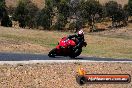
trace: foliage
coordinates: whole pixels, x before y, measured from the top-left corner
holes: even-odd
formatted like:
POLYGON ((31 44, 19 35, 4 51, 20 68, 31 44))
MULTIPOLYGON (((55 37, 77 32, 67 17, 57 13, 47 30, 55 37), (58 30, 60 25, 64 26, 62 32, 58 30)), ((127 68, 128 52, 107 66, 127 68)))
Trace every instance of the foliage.
POLYGON ((12 22, 9 17, 7 11, 5 3, 5 0, 0 0, 0 16, 1 26, 10 27, 12 27, 12 22))
POLYGON ((0 20, 3 16, 3 13, 6 12, 5 0, 0 0, 0 20))
POLYGON ((128 5, 128 10, 131 17, 132 15, 132 0, 129 0, 128 5))
POLYGON ((74 22, 72 23, 70 23, 69 28, 69 30, 74 30, 76 26, 76 23, 74 22))
MULTIPOLYGON (((97 18, 102 18, 103 12, 103 7, 98 1, 94 0, 88 0, 86 1, 84 0, 80 2, 80 7, 81 15, 83 19, 84 20, 82 21, 87 23, 88 22, 90 26, 94 26, 94 25, 97 20, 97 18)), ((92 29, 93 31, 93 28, 92 29)))
POLYGON ((107 12, 107 16, 111 17, 114 13, 115 14, 118 8, 118 3, 114 1, 109 1, 109 2, 105 4, 105 7, 107 12))
POLYGON ((27 5, 25 1, 20 0, 17 7, 16 6, 15 12, 13 16, 14 20, 18 21, 19 22, 19 26, 23 28, 26 27, 26 20, 28 13, 28 9, 26 8, 26 4, 27 5))
POLYGON ((43 8, 38 14, 37 19, 36 17, 37 21, 37 26, 42 26, 44 28, 49 29, 51 25, 52 19, 51 21, 51 16, 50 12, 48 8, 43 8))
POLYGON ((46 0, 46 4, 45 8, 44 8, 37 14, 36 18, 37 26, 41 26, 46 29, 50 29, 50 28, 52 24, 52 20, 53 8, 53 4, 52 0, 46 0))
POLYGON ((127 12, 123 9, 121 5, 114 1, 108 1, 110 2, 106 3, 105 7, 106 7, 107 16, 111 18, 112 20, 112 25, 113 27, 117 27, 123 25, 121 26, 126 26, 127 25, 126 21, 128 20, 128 16, 127 12), (121 23, 122 21, 122 25, 121 23))
POLYGON ((67 21, 64 16, 63 14, 59 14, 58 19, 57 17, 57 21, 54 28, 58 30, 63 30, 67 22, 67 21))
POLYGON ((12 27, 12 22, 9 17, 7 13, 4 13, 4 14, 1 21, 1 26, 10 27, 12 27))
POLYGON ((16 6, 15 12, 13 16, 14 20, 19 21, 19 25, 20 27, 24 27, 29 26, 27 27, 33 28, 35 24, 35 17, 37 13, 38 9, 35 4, 34 4, 29 0, 20 0, 17 7, 16 6))
POLYGON ((67 23, 67 18, 68 18, 70 14, 69 10, 70 8, 67 0, 60 0, 58 3, 57 7, 56 5, 58 12, 57 21, 55 25, 55 28, 59 30, 62 30, 65 26, 67 23))
POLYGON ((59 2, 58 11, 59 13, 64 15, 65 19, 66 18, 68 17, 70 13, 69 12, 69 6, 67 2, 65 1, 67 0, 61 0, 60 4, 59 2))
POLYGON ((85 25, 88 25, 88 23, 91 27, 91 31, 97 30, 96 29, 95 24, 98 22, 102 22, 102 20, 106 18, 106 17, 111 19, 112 21, 112 25, 114 26, 118 26, 123 24, 125 26, 127 25, 128 15, 128 11, 130 16, 131 14, 132 16, 132 0, 129 0, 128 6, 127 4, 126 6, 125 4, 124 9, 121 5, 114 1, 109 1, 109 2, 104 5, 106 6, 101 5, 98 0, 45 0, 45 6, 44 8, 40 10, 35 4, 30 1, 32 0, 19 0, 19 2, 16 8, 8 8, 9 11, 7 11, 7 7, 5 5, 5 0, 0 0, 0 21, 2 18, 2 25, 4 24, 8 27, 11 23, 8 13, 12 15, 13 13, 13 20, 17 21, 19 22, 19 26, 25 28, 23 27, 35 28, 40 26, 44 28, 42 29, 47 29, 54 28, 58 30, 62 30, 66 27, 67 24, 71 23, 69 27, 69 29, 76 29, 76 31, 85 25), (69 22, 70 19, 75 22, 69 22), (7 22, 9 23, 4 23, 7 22))

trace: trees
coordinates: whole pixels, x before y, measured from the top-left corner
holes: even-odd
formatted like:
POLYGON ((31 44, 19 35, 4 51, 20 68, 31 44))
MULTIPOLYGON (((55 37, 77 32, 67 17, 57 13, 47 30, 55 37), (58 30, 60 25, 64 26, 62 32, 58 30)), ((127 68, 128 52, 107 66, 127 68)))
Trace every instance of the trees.
POLYGON ((12 27, 12 22, 9 17, 6 11, 3 15, 1 22, 1 26, 10 27, 12 27))
POLYGON ((76 33, 81 27, 82 29, 83 22, 80 9, 81 4, 80 6, 80 0, 71 0, 70 3, 70 14, 72 21, 72 22, 69 26, 69 27, 73 26, 76 27, 72 29, 72 30, 76 29, 75 30, 76 33))
MULTIPOLYGON (((25 28, 23 27, 35 28, 40 26, 44 28, 42 29, 48 29, 53 28, 58 30, 62 30, 65 29, 69 24, 71 28, 76 29, 77 32, 82 26, 90 24, 91 30, 92 31, 96 30, 95 25, 97 22, 101 22, 103 17, 104 20, 106 18, 104 17, 109 17, 112 21, 112 25, 115 26, 119 26, 123 24, 125 27, 127 24, 127 20, 128 16, 127 11, 131 14, 132 0, 129 0, 129 4, 124 7, 124 8, 116 2, 114 1, 109 1, 109 2, 104 5, 106 6, 101 5, 98 0, 45 0, 45 6, 44 8, 40 10, 36 5, 29 0, 20 0, 17 7, 16 7, 14 12, 14 8, 12 8, 9 9, 13 11, 9 11, 12 15, 13 13, 13 18, 14 20, 19 22, 19 26, 25 28), (74 27, 76 28, 73 28, 74 27)), ((6 26, 10 24, 10 20, 8 16, 8 11, 7 13, 6 8, 4 0, 0 0, 0 19, 2 19, 3 17, 2 24, 2 25, 6 23, 4 22, 8 22, 6 25, 6 26)))
POLYGON ((105 6, 108 18, 109 17, 110 17, 115 14, 118 8, 118 3, 114 1, 110 1, 106 3, 105 6))
POLYGON ((67 21, 63 14, 59 14, 58 19, 57 17, 57 22, 55 23, 55 27, 54 28, 58 30, 62 30, 65 26, 67 22, 67 21))
POLYGON ((96 22, 98 18, 102 18, 103 12, 103 7, 98 1, 94 0, 88 0, 86 1, 84 0, 80 2, 80 9, 81 15, 83 19, 83 21, 87 23, 87 21, 92 28, 91 29, 92 32, 94 29, 94 25, 96 22))
POLYGON ((0 0, 0 16, 1 26, 10 27, 12 26, 12 22, 9 17, 8 14, 7 10, 6 9, 5 0, 0 0))
POLYGON ((35 22, 35 17, 37 13, 38 9, 36 5, 34 4, 29 0, 20 0, 17 7, 16 6, 15 12, 13 16, 14 20, 18 21, 19 22, 19 26, 23 28, 27 26, 30 28, 34 28, 36 23, 35 22))
POLYGON ((112 25, 113 27, 126 26, 127 24, 127 20, 128 16, 126 11, 123 9, 121 5, 114 1, 109 1, 109 2, 105 4, 106 12, 107 12, 107 16, 111 18, 112 20, 112 25), (121 24, 121 22, 122 22, 122 23, 121 24))
POLYGON ((23 28, 26 27, 26 18, 28 14, 28 9, 26 8, 26 4, 27 5, 25 0, 24 1, 20 0, 17 7, 16 6, 15 12, 13 16, 14 20, 15 20, 19 22, 19 26, 23 28))
POLYGON ((51 14, 49 10, 49 8, 43 8, 38 14, 37 19, 36 17, 37 21, 36 19, 37 25, 37 26, 41 26, 45 29, 50 29, 52 22, 51 18, 51 14))
POLYGON ((56 6, 58 11, 57 20, 56 25, 55 23, 55 28, 59 30, 63 29, 67 23, 67 18, 68 18, 70 14, 69 10, 70 8, 67 0, 61 0, 57 3, 59 4, 56 6))
POLYGON ((0 19, 2 19, 4 11, 5 13, 6 11, 5 0, 0 0, 0 19))
POLYGON ((30 2, 29 1, 29 5, 28 3, 26 7, 28 10, 28 12, 26 20, 26 26, 28 26, 30 28, 35 28, 37 26, 36 23, 36 16, 39 10, 38 8, 34 3, 30 2))
POLYGON ((129 15, 132 16, 132 0, 129 0, 128 5, 128 7, 129 15))
POLYGON ((53 4, 52 0, 46 0, 46 6, 40 11, 39 12, 36 17, 37 26, 41 26, 45 29, 50 29, 50 28, 52 24, 52 20, 53 10, 53 4))

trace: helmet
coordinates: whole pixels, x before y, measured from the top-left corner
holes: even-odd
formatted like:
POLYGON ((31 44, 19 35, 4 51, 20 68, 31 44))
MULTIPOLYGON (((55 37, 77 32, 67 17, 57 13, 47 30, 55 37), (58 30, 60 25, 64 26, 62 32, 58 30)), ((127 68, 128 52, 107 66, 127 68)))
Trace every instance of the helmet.
POLYGON ((78 35, 83 36, 84 34, 83 30, 79 30, 78 33, 78 35))

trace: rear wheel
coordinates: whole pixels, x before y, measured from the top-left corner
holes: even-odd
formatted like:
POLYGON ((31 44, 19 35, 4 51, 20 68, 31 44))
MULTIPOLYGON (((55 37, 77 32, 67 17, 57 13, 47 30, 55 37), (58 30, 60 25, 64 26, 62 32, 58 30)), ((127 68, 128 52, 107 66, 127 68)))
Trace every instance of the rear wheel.
POLYGON ((48 55, 50 57, 55 57, 56 55, 56 48, 55 48, 51 50, 48 55))
POLYGON ((68 56, 71 58, 74 58, 80 55, 82 51, 82 49, 77 49, 72 52, 74 53, 70 53, 72 54, 68 56))
POLYGON ((76 56, 79 56, 81 54, 82 50, 83 49, 76 49, 75 52, 76 56))

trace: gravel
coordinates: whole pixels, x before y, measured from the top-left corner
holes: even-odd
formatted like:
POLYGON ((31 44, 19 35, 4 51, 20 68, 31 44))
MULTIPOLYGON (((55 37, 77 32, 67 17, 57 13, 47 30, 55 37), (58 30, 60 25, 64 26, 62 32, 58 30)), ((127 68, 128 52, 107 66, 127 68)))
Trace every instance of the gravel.
POLYGON ((132 82, 127 84, 86 84, 82 86, 81 86, 78 84, 77 84, 75 76, 79 73, 77 72, 80 67, 82 67, 86 70, 88 74, 128 74, 132 75, 132 63, 106 63, 101 62, 101 63, 94 62, 84 63, 75 62, 73 63, 48 63, 24 64, 14 64, 16 65, 6 64, 0 65, 0 88, 107 88, 132 88, 132 82))

